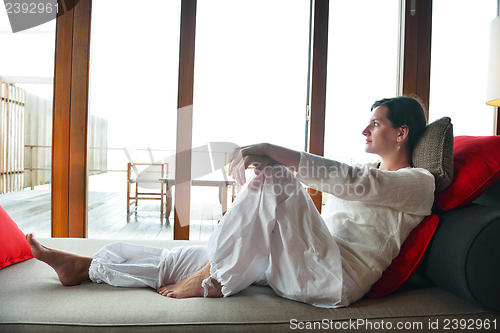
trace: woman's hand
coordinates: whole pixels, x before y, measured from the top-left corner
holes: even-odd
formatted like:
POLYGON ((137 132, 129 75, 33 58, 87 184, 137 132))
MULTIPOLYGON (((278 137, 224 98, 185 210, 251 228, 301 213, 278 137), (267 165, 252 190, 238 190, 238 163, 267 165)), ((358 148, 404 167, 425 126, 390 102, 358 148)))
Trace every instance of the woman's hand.
POLYGON ((238 184, 242 185, 246 182, 245 171, 249 166, 255 166, 255 173, 257 174, 261 171, 268 165, 278 163, 271 158, 265 155, 266 153, 266 144, 256 144, 235 149, 231 158, 230 164, 229 165, 228 174, 233 177, 238 184))
POLYGON ((267 165, 274 164, 281 164, 295 171, 297 170, 300 162, 300 152, 274 145, 263 143, 259 144, 251 145, 235 149, 231 158, 228 172, 238 184, 242 185, 246 182, 245 171, 250 165, 256 166, 255 173, 258 173, 264 169, 267 165))

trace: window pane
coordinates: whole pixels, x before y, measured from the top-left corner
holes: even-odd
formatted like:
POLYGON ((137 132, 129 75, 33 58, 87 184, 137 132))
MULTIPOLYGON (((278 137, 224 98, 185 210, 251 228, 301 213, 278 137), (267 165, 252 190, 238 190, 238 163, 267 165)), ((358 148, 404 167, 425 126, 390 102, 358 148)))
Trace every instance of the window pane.
POLYGON ((51 191, 52 106, 55 40, 55 20, 33 28, 12 34, 6 11, 0 11, 0 43, 4 46, 0 55, 0 174, 0 204, 25 233, 33 232, 40 237, 51 237, 51 191))
MULTIPOLYGON (((305 137, 309 20, 309 1, 263 0, 253 1, 211 0, 198 2, 196 36, 193 119, 193 147, 199 147, 211 142, 225 142, 241 146, 261 142, 268 142, 296 149, 303 149, 305 137)), ((219 204, 217 187, 192 186, 190 239, 202 239, 208 237, 221 216, 221 208, 211 210, 200 203, 204 200, 219 204), (206 223, 207 216, 214 220, 212 224, 206 223)), ((220 179, 224 177, 219 169, 204 178, 220 179)), ((212 156, 222 158, 220 153, 225 153, 225 159, 229 160, 231 150, 229 145, 225 150, 212 156)), ((193 151, 193 168, 197 158, 193 151)))
POLYGON ((431 77, 429 112, 430 121, 446 116, 450 117, 454 126, 454 135, 491 135, 493 131, 493 107, 486 105, 486 90, 490 23, 496 16, 496 0, 470 1, 441 0, 433 2, 431 77))
POLYGON ((297 149, 303 149, 304 144, 305 126, 304 122, 307 86, 307 73, 309 17, 309 1, 294 1, 292 6, 289 1, 283 0, 236 1, 232 0, 198 1, 197 18, 193 133, 193 146, 201 145, 213 141, 228 141, 241 145, 259 142, 269 142, 297 149))
POLYGON ((364 152, 364 137, 360 134, 366 126, 369 118, 370 108, 374 101, 387 97, 396 96, 398 48, 399 0, 377 1, 370 0, 356 1, 347 1, 335 0, 330 2, 329 24, 327 89, 326 112, 325 156, 350 163, 367 159, 376 159, 377 157, 364 152))
MULTIPOLYGON (((180 1, 168 1, 156 0, 147 2, 147 15, 138 14, 137 2, 131 0, 93 1, 91 48, 88 151, 89 175, 89 195, 88 232, 89 238, 172 238, 172 230, 169 224, 160 219, 160 200, 139 200, 136 213, 131 214, 127 224, 127 162, 159 162, 175 153, 180 12, 180 1)), ((151 185, 143 184, 142 192, 159 192, 159 183, 151 185)), ((140 167, 131 170, 132 179, 144 170, 140 167)), ((167 177, 174 178, 173 171, 167 177)))

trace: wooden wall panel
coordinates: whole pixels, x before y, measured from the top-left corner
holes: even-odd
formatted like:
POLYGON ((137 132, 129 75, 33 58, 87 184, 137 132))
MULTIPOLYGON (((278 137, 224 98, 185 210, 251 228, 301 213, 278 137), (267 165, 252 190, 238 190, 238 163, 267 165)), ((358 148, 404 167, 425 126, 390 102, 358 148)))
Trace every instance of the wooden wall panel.
POLYGON ((5 82, 0 82, 0 194, 15 191, 22 191, 25 186, 24 179, 25 175, 24 166, 25 161, 24 156, 25 139, 24 130, 24 126, 26 98, 26 94, 25 90, 5 82))
POLYGON ((52 237, 87 237, 87 124, 88 114, 88 92, 90 41, 90 34, 91 0, 79 0, 75 7, 74 0, 65 0, 63 4, 60 0, 60 8, 66 8, 67 12, 58 16, 56 26, 56 42, 54 86, 53 136, 52 179, 52 237))

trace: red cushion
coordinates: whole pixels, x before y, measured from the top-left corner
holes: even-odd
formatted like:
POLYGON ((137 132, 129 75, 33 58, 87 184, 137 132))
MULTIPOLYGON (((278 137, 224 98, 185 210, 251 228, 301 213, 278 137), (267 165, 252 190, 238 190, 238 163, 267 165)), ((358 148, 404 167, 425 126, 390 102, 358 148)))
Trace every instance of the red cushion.
POLYGON ((383 273, 381 277, 371 288, 365 297, 370 298, 377 298, 385 296, 395 291, 406 283, 416 272, 424 256, 431 239, 437 227, 439 219, 437 215, 431 214, 424 219, 409 235, 401 247, 399 255, 392 261, 390 265, 383 273))
POLYGON ((31 248, 23 233, 0 205, 0 269, 13 264, 32 258, 31 248))
POLYGON ((446 189, 436 195, 434 207, 444 211, 468 205, 482 194, 500 179, 500 136, 456 136, 454 143, 454 179, 451 185, 446 189))

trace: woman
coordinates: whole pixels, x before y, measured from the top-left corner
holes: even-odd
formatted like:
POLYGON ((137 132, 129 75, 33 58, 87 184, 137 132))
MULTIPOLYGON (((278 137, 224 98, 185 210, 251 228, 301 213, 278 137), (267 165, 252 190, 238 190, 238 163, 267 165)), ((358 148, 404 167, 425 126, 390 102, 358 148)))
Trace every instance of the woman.
POLYGON ((130 287, 148 286, 154 288, 163 296, 178 298, 193 297, 219 297, 233 295, 253 283, 270 285, 279 296, 323 307, 346 306, 361 298, 397 255, 402 244, 410 232, 425 216, 430 214, 433 201, 434 178, 428 171, 411 167, 411 151, 425 127, 426 121, 421 104, 411 96, 379 100, 372 107, 368 124, 362 133, 366 138, 365 151, 380 156, 379 164, 350 166, 303 152, 299 152, 268 144, 260 144, 243 147, 232 160, 229 169, 230 175, 241 184, 245 183, 245 168, 254 164, 256 175, 243 187, 232 206, 211 236, 207 246, 194 246, 180 247, 169 250, 117 243, 106 246, 96 253, 93 258, 79 256, 43 247, 31 234, 27 236, 34 256, 52 266, 64 285, 75 285, 87 280, 119 286, 130 287), (331 194, 332 213, 322 218, 300 182, 317 189, 331 194))

